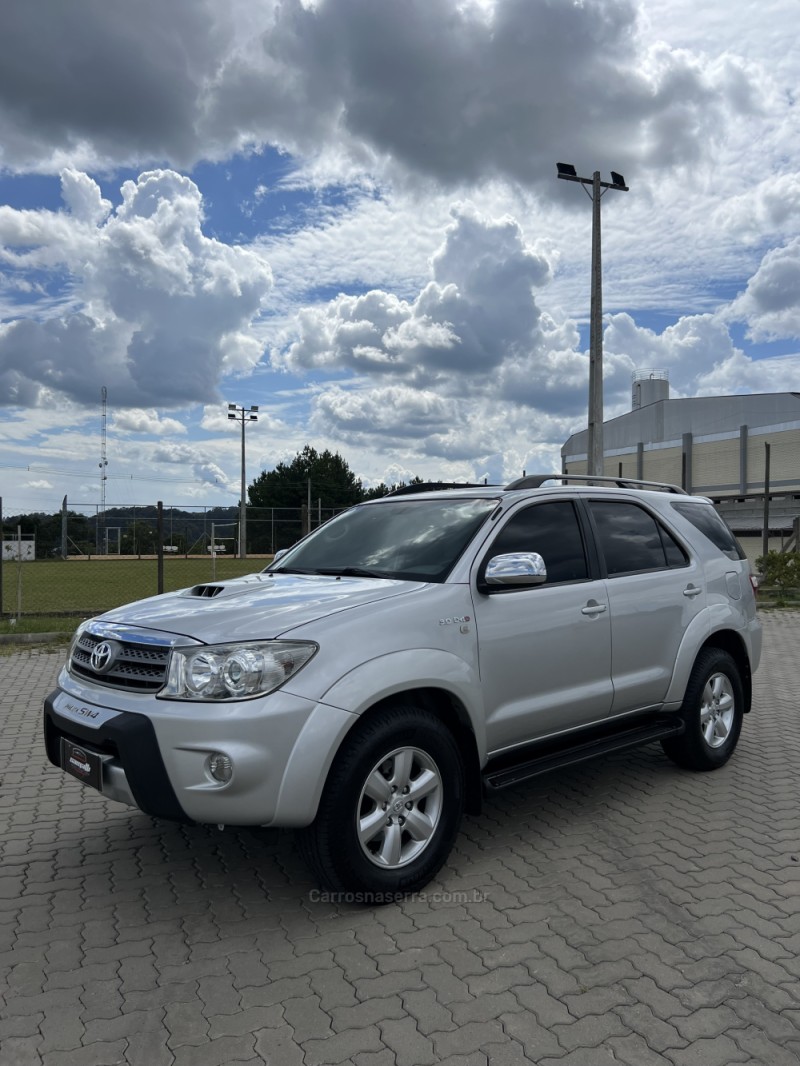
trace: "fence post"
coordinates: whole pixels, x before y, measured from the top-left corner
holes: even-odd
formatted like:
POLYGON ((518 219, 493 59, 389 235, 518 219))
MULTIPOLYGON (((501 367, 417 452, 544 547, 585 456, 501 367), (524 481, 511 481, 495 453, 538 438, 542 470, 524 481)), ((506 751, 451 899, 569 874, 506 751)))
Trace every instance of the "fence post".
POLYGON ((22 543, 21 534, 21 525, 17 524, 17 605, 16 618, 18 623, 22 614, 22 554, 21 547, 22 543))
POLYGON ((163 539, 163 502, 159 500, 157 503, 157 591, 160 596, 164 591, 164 562, 163 539))
POLYGON ((769 536, 770 486, 770 444, 765 441, 764 501, 763 529, 762 534, 762 554, 766 559, 769 549, 769 536))
POLYGON ((3 552, 2 548, 3 540, 3 515, 2 498, 0 495, 0 620, 3 616, 3 552))
POLYGON ((68 518, 67 513, 68 509, 67 498, 66 494, 62 502, 61 531, 61 558, 66 560, 68 553, 67 541, 68 537, 68 518))

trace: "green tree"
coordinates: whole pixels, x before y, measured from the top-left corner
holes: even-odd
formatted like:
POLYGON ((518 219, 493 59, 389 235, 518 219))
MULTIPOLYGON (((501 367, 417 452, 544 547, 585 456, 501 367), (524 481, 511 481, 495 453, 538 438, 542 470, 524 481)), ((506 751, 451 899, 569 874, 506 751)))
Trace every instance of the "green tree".
POLYGON ((756 561, 757 568, 764 576, 763 584, 767 588, 774 588, 778 590, 777 606, 785 606, 788 594, 800 586, 800 552, 779 552, 771 549, 766 556, 759 557, 756 561))
POLYGON ((363 486, 339 453, 332 453, 327 449, 321 453, 308 444, 290 463, 280 462, 273 471, 263 471, 248 488, 248 499, 251 506, 266 507, 301 507, 308 500, 308 483, 311 482, 311 497, 314 503, 321 499, 323 508, 344 508, 363 500, 363 486))
POLYGON ((385 496, 399 488, 407 486, 406 484, 413 485, 424 484, 424 479, 416 476, 407 483, 403 481, 387 486, 383 481, 378 485, 364 491, 364 499, 367 500, 378 498, 385 496))
MULTIPOLYGON (((3 537, 14 539, 18 525, 22 534, 34 534, 37 558, 47 558, 60 551, 61 543, 62 515, 60 511, 53 513, 38 512, 8 517, 3 521, 3 537)), ((68 536, 72 542, 69 546, 71 550, 88 551, 89 537, 88 521, 86 516, 68 510, 68 536)))
MULTIPOLYGON (((275 547, 287 547, 301 536, 301 510, 309 499, 309 481, 312 507, 320 506, 325 510, 346 508, 364 499, 363 486, 341 455, 326 450, 321 453, 308 444, 289 463, 281 462, 272 471, 263 471, 248 488, 248 501, 251 508, 293 509, 281 516, 275 535, 275 547)), ((260 523, 257 515, 253 515, 253 522, 248 522, 248 539, 251 543, 251 550, 265 550, 269 537, 266 522, 260 523)))

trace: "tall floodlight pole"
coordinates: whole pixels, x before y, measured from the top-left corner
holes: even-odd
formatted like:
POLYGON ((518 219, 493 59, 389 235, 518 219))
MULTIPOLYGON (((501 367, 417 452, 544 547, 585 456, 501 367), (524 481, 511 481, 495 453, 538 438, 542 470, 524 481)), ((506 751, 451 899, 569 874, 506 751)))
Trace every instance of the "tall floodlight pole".
POLYGON ((96 523, 96 553, 100 555, 108 555, 108 550, 106 523, 106 485, 108 476, 106 469, 108 465, 107 452, 107 386, 101 386, 101 454, 99 466, 100 470, 101 491, 100 514, 96 523))
POLYGON ((245 427, 251 421, 257 421, 257 413, 259 409, 257 404, 248 408, 228 403, 228 419, 241 422, 241 485, 240 508, 239 537, 239 547, 238 556, 241 560, 246 558, 246 476, 245 427))
POLYGON ((600 200, 607 190, 629 191, 621 174, 611 171, 612 182, 601 181, 599 171, 594 172, 592 178, 578 177, 575 167, 571 164, 557 163, 558 178, 581 183, 593 202, 590 326, 590 357, 588 413, 588 474, 597 476, 604 474, 603 421, 603 358, 602 311, 601 221, 600 200))

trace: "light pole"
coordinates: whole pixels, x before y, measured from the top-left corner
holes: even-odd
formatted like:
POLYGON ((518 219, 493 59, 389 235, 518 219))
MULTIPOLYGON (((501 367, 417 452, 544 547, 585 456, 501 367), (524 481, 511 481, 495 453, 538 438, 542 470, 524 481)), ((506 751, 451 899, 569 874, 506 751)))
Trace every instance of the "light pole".
POLYGON ((588 420, 588 474, 598 476, 604 474, 603 423, 603 363, 602 306, 601 227, 600 200, 607 190, 629 191, 621 174, 611 171, 612 182, 601 182, 599 170, 594 172, 592 178, 585 178, 577 175, 575 167, 571 164, 557 163, 558 178, 581 183, 593 203, 590 326, 590 354, 588 420))
POLYGON ((241 485, 240 508, 239 537, 239 549, 238 556, 241 560, 246 558, 246 476, 245 443, 245 428, 249 421, 257 421, 257 413, 259 409, 257 404, 248 408, 228 403, 228 419, 241 422, 241 485))

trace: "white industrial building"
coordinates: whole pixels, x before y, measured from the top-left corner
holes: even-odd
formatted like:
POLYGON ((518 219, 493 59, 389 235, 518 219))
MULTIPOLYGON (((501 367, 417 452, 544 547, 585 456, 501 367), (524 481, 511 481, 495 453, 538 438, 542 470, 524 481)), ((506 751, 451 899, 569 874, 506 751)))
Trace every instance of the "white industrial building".
MULTIPOLYGON (((693 494, 711 497, 734 529, 743 534, 763 529, 765 482, 769 454, 769 526, 777 536, 792 529, 793 520, 800 512, 800 393, 791 392, 670 399, 668 377, 665 371, 636 371, 632 382, 632 410, 603 424, 604 474, 678 484, 693 494)), ((588 460, 588 429, 572 435, 561 449, 563 473, 586 473, 588 460)))

